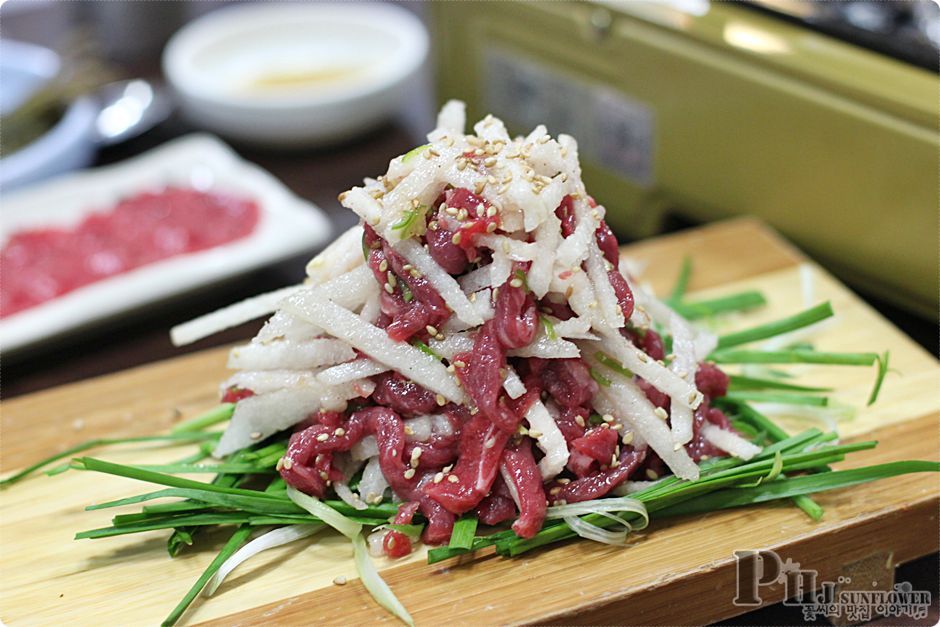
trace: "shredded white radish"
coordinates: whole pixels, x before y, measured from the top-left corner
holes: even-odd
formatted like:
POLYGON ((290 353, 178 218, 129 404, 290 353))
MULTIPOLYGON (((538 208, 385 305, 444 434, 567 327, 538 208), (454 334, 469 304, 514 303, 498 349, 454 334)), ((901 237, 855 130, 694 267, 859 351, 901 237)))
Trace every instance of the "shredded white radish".
POLYGON ((535 438, 539 447, 545 454, 538 465, 543 481, 550 480, 560 473, 568 462, 569 452, 565 438, 545 404, 537 399, 531 405, 525 416, 528 425, 530 437, 535 438))
POLYGON ((461 289, 457 281, 438 265, 424 248, 414 240, 403 240, 396 246, 396 250, 412 264, 433 286, 458 318, 464 322, 473 326, 482 325, 484 321, 466 295, 461 289))
POLYGON ((605 325, 611 329, 618 329, 624 326, 625 320, 615 292, 607 274, 607 263, 595 240, 588 248, 588 255, 585 263, 587 270, 588 276, 593 286, 596 297, 596 307, 605 325))
POLYGON ((462 333, 461 332, 448 334, 443 340, 432 339, 429 343, 429 347, 436 353, 449 360, 453 359, 457 354, 469 352, 473 349, 474 341, 473 333, 462 333))
POLYGON ((362 225, 356 225, 346 231, 307 264, 306 272, 313 285, 320 285, 364 263, 361 246, 363 231, 362 225))
POLYGON ((325 525, 319 523, 292 525, 274 529, 252 540, 237 551, 222 564, 207 584, 203 592, 204 596, 212 596, 230 573, 241 564, 255 555, 266 550, 291 543, 297 540, 309 537, 321 531, 325 525))
POLYGON ((381 470, 378 456, 378 451, 376 447, 375 456, 371 457, 368 461, 365 467, 358 487, 361 498, 367 503, 381 501, 385 491, 389 486, 381 470))
POLYGON ((706 423, 702 428, 702 434, 707 441, 716 447, 734 456, 744 460, 748 460, 759 453, 762 449, 732 431, 725 430, 711 423, 706 423))
MULTIPOLYGON (((437 130, 444 131, 456 135, 463 135, 466 123, 466 106, 464 102, 457 100, 449 100, 444 104, 439 113, 437 119, 437 130)), ((429 137, 429 140, 434 141, 434 138, 429 137)))
POLYGON ((286 389, 253 396, 243 399, 236 404, 231 420, 212 455, 220 458, 258 442, 267 437, 292 426, 320 408, 322 395, 324 391, 320 385, 286 389))
POLYGON ((384 556, 384 540, 390 529, 386 528, 381 528, 375 530, 367 536, 368 551, 371 557, 380 558, 384 556))
POLYGON ((675 402, 686 405, 692 409, 696 409, 703 399, 702 395, 693 385, 679 377, 660 363, 655 361, 616 331, 601 330, 600 334, 603 340, 599 342, 583 342, 587 352, 603 351, 621 363, 623 367, 643 378, 657 389, 668 395, 675 402))
POLYGON ((557 247, 561 239, 561 222, 552 212, 535 231, 535 242, 537 254, 530 267, 527 277, 528 288, 532 291, 537 298, 542 298, 548 292, 551 282, 557 247))
POLYGON ((274 312, 279 302, 284 298, 304 288, 298 285, 286 287, 253 297, 223 308, 173 327, 170 332, 172 343, 176 346, 181 346, 192 343, 206 337, 274 312))
POLYGON ((580 356, 580 351, 577 345, 561 338, 551 339, 544 333, 544 329, 540 329, 539 333, 531 343, 523 347, 509 351, 508 355, 515 357, 536 357, 546 359, 555 359, 572 358, 580 356))
POLYGON ((518 399, 526 393, 526 389, 520 377, 512 367, 507 366, 506 371, 506 375, 503 386, 509 397, 513 399, 518 399))
POLYGON ((268 343, 278 340, 290 340, 295 341, 313 339, 323 334, 323 330, 282 310, 277 310, 252 340, 253 343, 268 343))
POLYGON ((586 339, 596 339, 596 336, 590 332, 591 326, 591 320, 586 318, 577 317, 573 317, 565 321, 553 320, 553 328, 557 336, 565 338, 586 339))
POLYGON ((461 288, 468 296, 485 288, 491 286, 491 264, 486 264, 475 269, 458 278, 457 281, 461 288))
MULTIPOLYGON (((611 375, 611 385, 606 387, 602 386, 593 401, 594 408, 600 412, 612 415, 631 427, 654 450, 677 477, 685 479, 697 479, 699 475, 699 468, 683 448, 675 445, 669 428, 663 420, 656 415, 654 407, 635 383, 617 375, 611 375)), ((597 362, 589 359, 595 368, 602 367, 597 362)))
POLYGON ((266 371, 242 371, 234 374, 220 386, 220 393, 224 393, 230 386, 249 390, 256 394, 264 394, 282 389, 303 386, 317 386, 315 373, 304 370, 268 370, 266 371))
POLYGON ((369 323, 375 323, 378 319, 381 312, 381 302, 380 293, 377 291, 367 298, 359 312, 359 315, 362 320, 369 323))
MULTIPOLYGON (((694 386, 696 372, 698 365, 695 353, 694 332, 690 326, 677 314, 673 313, 670 318, 670 325, 673 335, 673 342, 672 346, 675 357, 668 368, 685 381, 694 386)), ((670 420, 673 437, 676 444, 685 444, 693 438, 693 413, 691 408, 687 405, 677 403, 671 406, 670 420)))
POLYGON ((233 348, 230 352, 227 366, 231 369, 252 370, 292 370, 311 369, 344 362, 355 358, 355 353, 349 345, 339 340, 331 339, 314 339, 301 342, 282 341, 263 344, 253 343, 233 348))
POLYGON ((333 487, 336 494, 341 500, 357 510, 364 510, 368 508, 368 505, 360 499, 358 495, 352 491, 346 483, 337 481, 333 483, 333 487))
POLYGON ((368 435, 352 446, 350 452, 352 459, 359 461, 367 460, 378 455, 378 448, 377 441, 374 436, 368 435))
POLYGON ((464 395, 456 380, 439 361, 410 345, 392 340, 384 330, 363 321, 353 313, 331 302, 318 290, 308 290, 285 301, 284 308, 325 329, 329 333, 371 356, 374 360, 385 364, 415 382, 457 403, 463 403, 464 395))
POLYGON ((361 358, 339 364, 323 370, 316 375, 316 379, 321 383, 325 385, 336 385, 349 382, 383 373, 389 371, 388 367, 373 360, 368 358, 361 358))

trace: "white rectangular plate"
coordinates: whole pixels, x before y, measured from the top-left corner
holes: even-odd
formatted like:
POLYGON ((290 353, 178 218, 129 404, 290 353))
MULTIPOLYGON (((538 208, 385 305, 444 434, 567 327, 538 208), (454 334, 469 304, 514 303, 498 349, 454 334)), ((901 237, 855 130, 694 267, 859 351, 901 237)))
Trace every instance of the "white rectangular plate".
POLYGON ((231 148, 212 136, 197 134, 177 139, 142 155, 120 163, 69 176, 4 197, 0 229, 0 242, 5 242, 13 232, 31 228, 73 226, 94 211, 107 211, 123 198, 145 191, 158 191, 169 185, 224 192, 253 199, 261 209, 258 225, 248 237, 210 249, 172 257, 96 282, 0 320, 0 350, 7 353, 80 327, 295 255, 325 243, 333 233, 329 222, 321 209, 297 197, 269 173, 237 156, 231 148))

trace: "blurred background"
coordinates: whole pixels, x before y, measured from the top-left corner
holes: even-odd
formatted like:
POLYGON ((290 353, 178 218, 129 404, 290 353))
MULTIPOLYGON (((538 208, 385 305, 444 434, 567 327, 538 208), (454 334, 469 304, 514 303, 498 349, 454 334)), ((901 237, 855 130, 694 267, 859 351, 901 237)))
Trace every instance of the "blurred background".
MULTIPOLYGON (((935 2, 756 0, 748 2, 672 1, 359 3, 231 3, 208 0, 129 2, 10 0, 0 5, 0 127, 0 229, 5 245, 17 229, 76 224, 87 212, 171 181, 185 180, 195 188, 206 172, 249 195, 259 193, 302 214, 327 218, 303 239, 291 239, 287 222, 257 243, 263 254, 229 271, 186 280, 122 309, 54 309, 39 331, 30 310, 4 319, 4 398, 180 354, 168 341, 169 327, 234 301, 301 280, 307 258, 356 221, 335 199, 339 193, 385 170, 390 159, 422 143, 440 104, 451 97, 466 100, 471 121, 491 111, 520 134, 543 122, 552 134, 569 133, 578 139, 588 189, 608 210, 608 219, 622 242, 736 216, 754 216, 768 222, 856 290, 933 354, 937 350, 938 272, 938 74, 940 10, 935 2), (143 162, 133 159, 194 131, 218 136, 235 151, 203 143, 205 161, 191 167, 173 151, 143 162), (81 183, 60 183, 62 175, 109 164, 113 174, 81 183), (247 164, 257 164, 280 182, 249 183, 257 177, 247 164)), ((918 589, 938 589, 936 558, 905 565, 897 576, 918 589)), ((802 622, 780 605, 735 619, 737 624, 802 622)), ((258 325, 253 323, 186 347, 187 352, 251 336, 258 325)), ((4 248, 5 286, 13 282, 16 254, 4 248)))
MULTIPOLYGON (((298 281, 306 258, 355 221, 335 200, 338 193, 385 169, 389 159, 421 143, 441 102, 452 97, 467 101, 471 121, 491 111, 521 134, 539 123, 578 138, 588 188, 608 209, 611 224, 623 242, 719 219, 750 214, 768 222, 872 302, 925 346, 936 350, 938 194, 937 75, 940 10, 933 1, 806 3, 799 0, 619 2, 258 3, 238 2, 58 2, 10 0, 0 7, 3 146, 0 173, 5 239, 19 222, 14 217, 59 175, 86 167, 121 163, 191 132, 220 136, 241 158, 270 172, 310 208, 323 211, 332 228, 286 259, 273 254, 251 267, 127 312, 103 325, 91 324, 5 353, 4 393, 8 396, 176 354, 164 332, 175 323, 248 295, 298 281)), ((238 329, 188 348, 193 351, 251 333, 238 329)))

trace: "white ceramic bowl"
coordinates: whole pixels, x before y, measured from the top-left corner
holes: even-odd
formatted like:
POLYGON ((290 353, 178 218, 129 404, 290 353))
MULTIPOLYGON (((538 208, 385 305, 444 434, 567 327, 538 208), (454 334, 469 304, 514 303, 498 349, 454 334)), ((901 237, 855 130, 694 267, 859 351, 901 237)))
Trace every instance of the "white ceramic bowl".
POLYGON ((236 140, 279 147, 313 146, 346 138, 382 121, 400 106, 428 52, 428 34, 418 17, 393 4, 342 3, 288 4, 238 4, 215 11, 187 25, 172 38, 163 54, 163 71, 179 99, 182 112, 192 122, 236 140))
MULTIPOLYGON (((88 98, 79 98, 68 107, 58 122, 40 137, 13 153, 0 159, 0 189, 6 192, 21 186, 89 165, 95 156, 94 125, 98 110, 95 104, 88 98)), ((60 60, 54 52, 46 48, 5 39, 0 45, 0 81, 3 85, 0 110, 9 111, 20 105, 34 91, 55 77, 60 67, 60 60)))

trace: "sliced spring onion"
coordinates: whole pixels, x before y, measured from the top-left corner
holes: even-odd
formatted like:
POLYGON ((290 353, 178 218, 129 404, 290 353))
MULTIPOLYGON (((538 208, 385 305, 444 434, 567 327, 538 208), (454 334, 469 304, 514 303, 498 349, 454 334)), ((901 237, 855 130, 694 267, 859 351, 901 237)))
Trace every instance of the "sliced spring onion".
POLYGON ((890 352, 886 351, 882 356, 878 357, 878 372, 876 380, 867 402, 867 406, 874 404, 877 399, 885 377, 889 369, 889 364, 890 352))
POLYGON ((622 365, 616 360, 601 351, 598 351, 594 354, 597 361, 615 372, 629 378, 633 378, 633 373, 622 365))
POLYGON ((743 292, 713 299, 682 303, 673 303, 673 309, 688 320, 694 320, 729 312, 743 311, 765 305, 767 301, 760 292, 752 291, 743 292))
POLYGON ((596 369, 590 367, 589 371, 592 378, 600 385, 604 387, 610 387, 611 381, 603 375, 599 373, 596 369))
POLYGON ((791 363, 803 363, 836 365, 869 366, 877 362, 879 356, 875 353, 851 353, 821 352, 805 349, 790 349, 788 350, 765 351, 757 350, 719 350, 711 355, 711 359, 719 364, 748 363, 780 364, 791 363))
POLYGON ((727 348, 776 336, 813 324, 834 315, 831 303, 825 302, 792 316, 744 330, 721 336, 718 343, 718 349, 727 348))
POLYGON ((629 533, 629 523, 618 517, 610 514, 598 512, 600 514, 613 520, 618 523, 622 523, 623 527, 616 531, 608 530, 588 522, 576 516, 566 516, 563 519, 566 524, 574 533, 583 538, 606 544, 618 546, 623 546, 629 533))
POLYGON ((352 537, 356 568, 364 586, 376 602, 400 619, 407 625, 413 627, 414 623, 412 617, 387 584, 381 577, 370 556, 365 538, 360 532, 352 537))
POLYGON ((202 593, 206 596, 212 596, 230 573, 242 563, 260 552, 299 540, 310 536, 325 528, 324 524, 306 524, 302 525, 292 525, 271 530, 246 544, 225 561, 209 581, 202 593))
POLYGON ((293 502, 347 537, 351 539, 358 537, 362 528, 361 524, 351 520, 317 498, 303 493, 288 485, 286 494, 293 502))
POLYGON ((230 419, 234 410, 235 403, 223 403, 215 407, 200 415, 176 425, 171 429, 171 433, 175 434, 202 431, 207 427, 223 422, 230 419))
POLYGON ((545 333, 549 340, 553 341, 559 338, 556 332, 553 324, 550 320, 546 315, 541 315, 540 318, 545 329, 545 333))
POLYGON ((681 302, 685 295, 687 290, 692 271, 692 259, 688 256, 684 256, 676 282, 667 301, 668 304, 674 307, 681 302))
POLYGON ((828 399, 822 396, 818 396, 783 392, 778 393, 759 391, 730 391, 725 397, 732 400, 775 403, 801 405, 819 406, 823 407, 828 405, 828 399))
POLYGON ((782 382, 772 379, 752 377, 734 374, 729 374, 730 388, 735 391, 742 390, 750 390, 773 389, 800 392, 830 392, 833 388, 825 387, 819 387, 799 385, 782 382))
POLYGON ((602 512, 623 514, 628 513, 636 515, 640 518, 642 522, 631 522, 627 526, 636 531, 644 528, 648 525, 649 519, 646 507, 641 501, 627 497, 618 497, 614 498, 605 498, 563 505, 551 506, 546 509, 546 520, 579 516, 602 512))
POLYGON ((452 549, 470 549, 473 543, 478 523, 477 518, 472 516, 464 516, 455 522, 448 547, 452 549))

